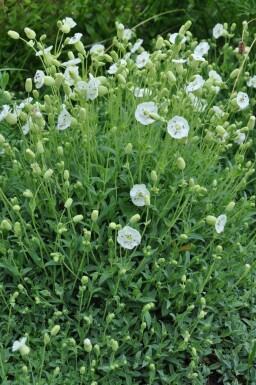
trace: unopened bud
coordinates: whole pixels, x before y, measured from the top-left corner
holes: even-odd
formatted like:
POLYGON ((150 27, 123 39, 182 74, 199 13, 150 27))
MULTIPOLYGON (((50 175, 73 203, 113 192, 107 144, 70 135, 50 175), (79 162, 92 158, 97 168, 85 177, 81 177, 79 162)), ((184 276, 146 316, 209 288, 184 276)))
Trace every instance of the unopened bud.
POLYGON ((72 198, 68 198, 65 203, 64 206, 66 209, 69 209, 71 206, 73 202, 73 199, 72 198))
POLYGON ((183 158, 181 157, 180 156, 177 160, 177 164, 179 169, 182 170, 184 170, 186 166, 186 164, 183 158))
POLYGON ((32 80, 31 78, 27 78, 25 82, 25 90, 28 94, 29 93, 32 91, 32 80))
POLYGON ((29 39, 34 40, 36 37, 36 33, 31 29, 26 27, 24 30, 25 33, 28 38, 29 39))
POLYGON ((239 69, 236 69, 232 71, 230 75, 231 80, 232 79, 234 79, 238 76, 239 72, 239 69))
POLYGON ((50 179, 53 174, 53 170, 52 169, 48 169, 45 173, 43 177, 46 181, 50 179))
POLYGON ((48 86, 53 86, 55 85, 55 81, 54 78, 53 78, 50 76, 45 76, 44 79, 44 84, 48 86))
POLYGON ((86 338, 84 341, 84 347, 85 351, 89 353, 89 351, 90 353, 92 349, 92 345, 90 339, 86 338))
POLYGON ((149 206, 150 204, 150 196, 149 195, 145 195, 144 198, 144 202, 146 206, 149 206))
POLYGON ((77 215, 73 217, 73 221, 74 223, 78 223, 82 221, 83 219, 83 215, 77 215))
POLYGON ((247 126, 249 130, 253 130, 255 126, 255 118, 256 120, 255 116, 251 116, 247 124, 247 126))
POLYGON ((55 325, 51 330, 51 336, 56 336, 60 330, 60 325, 55 325))
POLYGON ((10 30, 9 29, 8 34, 12 39, 19 39, 20 36, 19 35, 17 32, 10 30))
POLYGON ((91 220, 94 222, 96 222, 98 218, 99 212, 98 210, 93 210, 92 214, 91 215, 91 220))
POLYGON ((206 220, 207 224, 214 225, 215 225, 216 221, 216 217, 214 216, 209 215, 209 216, 206 217, 206 220))
POLYGON ((233 210, 233 209, 235 206, 235 202, 233 201, 229 203, 226 207, 226 211, 228 211, 228 212, 233 210))
POLYGON ((137 223, 140 219, 141 218, 139 214, 136 214, 132 216, 130 220, 131 225, 132 224, 137 223))
POLYGON ((125 153, 126 155, 130 155, 132 152, 133 147, 131 143, 128 143, 125 148, 125 153))

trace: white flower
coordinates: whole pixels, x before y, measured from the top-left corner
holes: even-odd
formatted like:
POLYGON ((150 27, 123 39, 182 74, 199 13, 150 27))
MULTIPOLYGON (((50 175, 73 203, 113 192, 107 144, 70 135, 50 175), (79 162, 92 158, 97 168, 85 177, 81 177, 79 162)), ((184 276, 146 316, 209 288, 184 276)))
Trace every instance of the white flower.
POLYGON ((230 135, 228 132, 225 132, 221 138, 222 141, 226 141, 226 139, 228 139, 230 135))
POLYGON ((213 29, 213 36, 216 40, 217 39, 222 36, 223 36, 224 32, 224 26, 222 24, 218 23, 218 25, 217 23, 213 29))
POLYGON ((68 111, 64 108, 61 112, 58 117, 57 129, 60 130, 64 130, 71 126, 71 116, 68 111))
POLYGON ((139 39, 133 46, 131 49, 131 53, 133 53, 137 51, 139 49, 143 42, 143 39, 139 39))
POLYGON ((75 79, 70 76, 70 72, 71 70, 73 74, 74 72, 75 77, 79 77, 79 67, 75 66, 68 66, 63 74, 65 79, 65 82, 69 85, 74 85, 75 81, 73 80, 75 79))
MULTIPOLYGON (((118 65, 116 63, 112 64, 109 68, 108 73, 110 74, 114 74, 116 73, 118 69, 118 65)), ((121 65, 126 65, 127 63, 125 59, 121 59, 120 62, 121 65)))
POLYGON ((1 106, 3 107, 2 111, 0 113, 0 121, 4 120, 6 117, 11 111, 11 109, 9 105, 5 105, 1 106))
POLYGON ((69 17, 67 17, 61 21, 63 25, 68 25, 70 29, 75 27, 77 25, 75 21, 71 18, 69 17))
POLYGON ((240 130, 238 130, 236 131, 237 135, 237 136, 234 140, 234 142, 240 145, 241 144, 245 141, 246 136, 245 133, 241 133, 240 130))
POLYGON ((43 71, 39 70, 37 70, 35 75, 34 78, 35 85, 37 89, 41 88, 43 86, 44 82, 45 75, 43 71))
POLYGON ((28 338, 24 337, 19 341, 15 341, 13 344, 12 349, 13 352, 19 350, 20 348, 21 347, 25 345, 27 339, 28 338))
POLYGON ((247 86, 250 87, 252 87, 256 89, 256 75, 253 75, 255 76, 249 78, 247 82, 247 86))
POLYGON ((80 63, 81 63, 81 59, 77 58, 73 58, 75 59, 72 59, 66 62, 63 62, 61 65, 65 67, 74 66, 75 66, 80 63))
POLYGON ((149 115, 150 113, 154 113, 156 114, 158 113, 158 109, 154 102, 145 102, 138 105, 136 110, 135 113, 135 119, 143 125, 148 125, 154 123, 155 120, 150 117, 149 115))
POLYGON ((109 67, 109 68, 107 72, 110 74, 115 74, 117 72, 118 68, 117 64, 115 63, 113 64, 109 67))
POLYGON ((152 91, 147 88, 142 88, 136 87, 134 90, 134 96, 140 98, 146 96, 150 96, 152 93, 152 91))
POLYGON ((189 93, 188 95, 191 101, 193 106, 194 106, 196 111, 201 112, 205 111, 205 110, 207 106, 208 105, 206 100, 205 99, 201 99, 197 97, 192 93, 189 93))
POLYGON ((240 108, 240 110, 242 110, 248 107, 249 103, 249 98, 247 94, 243 92, 238 92, 236 100, 237 104, 240 108))
POLYGON ((126 52, 124 55, 124 59, 126 60, 130 58, 131 54, 131 52, 126 52))
POLYGON ((92 54, 100 55, 104 54, 105 48, 102 44, 96 43, 98 44, 95 44, 91 47, 90 52, 92 54))
POLYGON ((210 44, 209 46, 208 42, 200 42, 196 47, 194 51, 194 54, 201 56, 207 55, 210 48, 210 44))
POLYGON ((216 114, 222 117, 225 115, 225 111, 224 113, 220 108, 221 107, 216 106, 213 106, 212 108, 216 114))
POLYGON ((23 337, 20 341, 16 341, 13 343, 12 350, 14 352, 18 350, 19 350, 22 356, 24 356, 28 354, 30 350, 30 348, 25 344, 27 339, 27 337, 23 337))
POLYGON ((42 56, 50 52, 53 47, 52 45, 48 47, 43 49, 43 50, 38 51, 36 52, 36 56, 42 56))
POLYGON ((98 94, 98 87, 101 83, 99 79, 93 77, 93 75, 89 74, 90 78, 89 82, 87 83, 84 81, 79 81, 77 84, 78 89, 87 91, 86 92, 86 99, 89 100, 93 100, 97 98, 98 94))
POLYGON ((190 82, 186 88, 186 92, 189 93, 187 92, 192 92, 201 88, 202 88, 205 82, 201 75, 195 75, 195 77, 194 81, 190 82))
POLYGON ((141 236, 139 232, 129 226, 125 226, 123 229, 118 231, 117 241, 123 248, 131 250, 132 249, 137 246, 141 243, 141 236))
POLYGON ((136 60, 136 64, 138 68, 142 68, 145 67, 145 66, 148 62, 150 60, 150 56, 148 52, 145 51, 143 52, 137 56, 136 60))
POLYGON ((132 35, 132 33, 131 29, 124 29, 124 32, 122 38, 124 40, 130 40, 132 35))
POLYGON ((222 78, 221 77, 215 70, 211 70, 210 72, 209 70, 209 79, 214 81, 217 82, 222 82, 222 78))
POLYGON ((221 215, 216 218, 215 227, 216 232, 219 233, 223 232, 224 230, 225 225, 227 221, 227 216, 224 214, 221 215))
POLYGON ((137 206, 145 206, 145 196, 150 196, 150 193, 145 184, 135 184, 131 190, 130 192, 130 196, 132 200, 133 203, 137 206))
POLYGON ((80 40, 83 35, 80 33, 74 33, 76 34, 72 37, 70 39, 68 44, 74 44, 80 41, 80 40))
MULTIPOLYGON (((178 36, 178 33, 174 33, 170 35, 169 40, 171 44, 175 44, 176 37, 178 36)), ((184 37, 182 39, 180 44, 185 43, 187 39, 184 35, 184 37)))
POLYGON ((24 124, 21 128, 24 135, 27 135, 30 130, 32 125, 33 125, 32 119, 30 116, 26 121, 25 126, 24 124))
POLYGON ((205 58, 202 56, 198 54, 197 54, 194 53, 189 56, 195 61, 201 61, 201 62, 205 61, 205 58))
POLYGON ((176 63, 180 64, 179 63, 183 64, 183 63, 187 62, 187 59, 181 59, 183 58, 179 59, 172 59, 172 62, 176 63))
POLYGON ((189 129, 189 125, 187 120, 184 118, 179 116, 175 116, 170 120, 168 121, 167 126, 167 130, 171 137, 175 138, 176 139, 180 139, 188 136, 189 129))

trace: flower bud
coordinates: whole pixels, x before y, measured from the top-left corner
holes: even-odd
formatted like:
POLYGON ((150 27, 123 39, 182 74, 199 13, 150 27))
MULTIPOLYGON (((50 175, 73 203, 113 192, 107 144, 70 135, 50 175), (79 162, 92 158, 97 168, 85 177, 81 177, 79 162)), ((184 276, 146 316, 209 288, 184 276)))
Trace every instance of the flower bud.
POLYGON ((21 208, 19 205, 14 205, 13 208, 14 213, 15 212, 19 212, 21 208))
POLYGON ((172 85, 176 82, 176 78, 172 71, 168 71, 166 74, 167 79, 170 84, 171 85, 172 85))
POLYGON ((34 152, 32 150, 28 149, 27 148, 25 152, 27 156, 27 157, 32 159, 33 160, 34 160, 36 156, 34 152))
POLYGON ((53 170, 52 169, 48 169, 45 173, 43 177, 46 181, 50 179, 53 174, 53 170))
POLYGON ((99 85, 98 88, 98 94, 100 97, 106 95, 108 92, 108 88, 102 85, 99 85))
POLYGON ((10 221, 6 219, 5 219, 1 222, 0 227, 1 230, 11 231, 12 229, 12 225, 10 221))
POLYGON ((29 93, 32 91, 32 80, 31 78, 27 78, 25 82, 25 90, 28 94, 29 93))
POLYGON ((159 36, 156 42, 156 49, 159 50, 165 45, 164 42, 164 40, 162 36, 159 36))
POLYGON ((133 147, 131 143, 128 143, 125 148, 125 153, 126 155, 130 155, 132 152, 133 147))
POLYGON ((84 347, 85 351, 89 353, 89 351, 90 353, 92 349, 92 345, 90 339, 86 338, 83 342, 84 343, 84 347))
POLYGON ((48 86, 53 86, 55 85, 55 81, 53 77, 49 76, 45 76, 44 79, 44 84, 48 86))
POLYGON ((19 39, 20 36, 19 35, 17 32, 10 30, 9 29, 8 34, 12 39, 19 39))
POLYGON ((1 133, 0 136, 0 145, 1 145, 5 143, 5 139, 3 135, 1 133))
POLYGON ((181 157, 180 156, 177 160, 177 164, 179 169, 182 170, 184 170, 186 166, 186 164, 183 158, 181 157))
POLYGON ((81 108, 79 112, 79 119, 81 122, 85 121, 86 117, 86 109, 85 108, 81 108))
POLYGON ((33 193, 28 189, 27 189, 23 192, 23 196, 27 198, 32 198, 33 197, 33 193))
POLYGON ((139 214, 136 214, 132 216, 130 220, 131 225, 132 224, 137 223, 140 219, 141 218, 139 214))
POLYGON ((149 206, 150 204, 150 196, 149 195, 145 195, 144 198, 144 202, 146 206, 149 206))
POLYGON ((89 279, 87 276, 82 276, 81 281, 82 285, 86 285, 88 283, 89 279))
POLYGON ((253 130, 255 126, 255 118, 256 120, 255 116, 251 116, 247 124, 247 126, 249 130, 253 130))
POLYGON ((117 341, 112 339, 111 342, 111 347, 114 352, 116 352, 118 349, 119 345, 117 341))
POLYGON ((80 369, 80 373, 81 375, 85 374, 86 369, 83 365, 80 369))
POLYGON ((98 210, 93 210, 92 214, 91 215, 91 220, 94 222, 96 222, 98 218, 99 212, 98 210))
POLYGON ((11 125, 15 125, 17 122, 17 116, 12 113, 10 113, 5 117, 5 121, 11 125))
POLYGON ((231 80, 232 79, 234 79, 238 76, 239 72, 239 69, 238 68, 234 70, 233 70, 230 75, 231 80))
POLYGON ((189 238, 187 234, 180 234, 179 236, 179 240, 183 241, 187 241, 189 238))
POLYGON ((206 218, 206 220, 207 224, 214 225, 215 225, 216 221, 217 218, 214 216, 208 215, 206 218))
POLYGON ((179 31, 179 34, 185 34, 186 31, 189 30, 190 26, 191 28, 192 23, 189 19, 184 25, 182 25, 179 31))
POLYGON ((73 202, 73 199, 72 198, 68 198, 65 203, 64 206, 66 209, 69 209, 71 206, 73 202))
POLYGON ((60 325, 56 325, 52 328, 51 332, 51 336, 56 336, 60 330, 60 325))
POLYGON ((122 84, 126 84, 126 79, 122 76, 124 75, 118 74, 117 77, 118 81, 122 84))
POLYGON ((42 142, 40 141, 36 143, 36 150, 37 154, 41 154, 44 153, 44 147, 42 142))
POLYGON ((83 215, 77 215, 73 217, 73 221, 74 223, 78 223, 82 221, 83 219, 83 215))
POLYGON ((31 29, 26 27, 24 30, 25 33, 28 39, 34 40, 36 37, 36 33, 31 29))
POLYGON ((30 350, 30 348, 26 345, 25 344, 23 345, 19 348, 19 353, 20 351, 21 356, 25 356, 25 355, 29 354, 30 350))
POLYGON ((109 323, 115 318, 115 314, 113 313, 109 313, 106 318, 106 322, 109 323))
POLYGON ((49 343, 50 341, 50 337, 48 333, 45 333, 44 336, 44 343, 45 345, 49 343))
POLYGON ((112 230, 116 230, 116 223, 115 222, 111 222, 109 225, 109 228, 112 230))
POLYGON ((21 235, 21 226, 19 222, 15 222, 14 227, 14 233, 17 238, 21 235))
POLYGON ((227 205, 225 210, 229 212, 230 211, 232 211, 235 206, 235 202, 233 201, 231 202, 227 205))

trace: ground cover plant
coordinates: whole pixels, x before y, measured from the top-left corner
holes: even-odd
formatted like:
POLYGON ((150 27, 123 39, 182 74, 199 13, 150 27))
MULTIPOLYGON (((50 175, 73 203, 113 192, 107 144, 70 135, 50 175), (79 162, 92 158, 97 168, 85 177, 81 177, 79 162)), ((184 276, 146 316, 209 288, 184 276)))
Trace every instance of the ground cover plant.
POLYGON ((250 55, 255 39, 250 32, 251 23, 244 22, 240 46, 235 45, 235 25, 218 24, 213 27, 213 38, 198 42, 190 31, 191 22, 187 21, 175 34, 155 37, 150 51, 143 48, 143 42, 134 32, 116 22, 117 35, 110 45, 94 44, 90 50, 85 50, 81 34, 71 32, 77 23, 68 16, 57 23, 58 30, 56 41, 51 41, 27 28, 21 33, 9 30, 9 37, 29 46, 38 59, 38 67, 25 82, 25 98, 20 99, 2 83, 2 96, 5 102, 0 111, 0 172, 0 254, 1 307, 0 376, 2 384, 52 384, 151 384, 256 384, 255 354, 256 350, 255 291, 255 198, 252 191, 255 184, 255 155, 253 149, 255 137, 255 64, 250 55))

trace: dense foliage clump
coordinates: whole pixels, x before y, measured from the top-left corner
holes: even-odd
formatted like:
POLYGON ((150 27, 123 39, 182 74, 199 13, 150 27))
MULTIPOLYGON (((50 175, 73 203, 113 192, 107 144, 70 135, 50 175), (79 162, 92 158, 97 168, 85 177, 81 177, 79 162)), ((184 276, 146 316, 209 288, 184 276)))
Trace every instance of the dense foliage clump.
POLYGON ((187 22, 175 33, 156 37, 151 50, 143 49, 143 41, 121 23, 116 23, 117 35, 109 46, 98 43, 86 50, 81 32, 71 33, 78 27, 72 18, 67 17, 57 23, 58 33, 53 46, 46 36, 38 37, 33 29, 25 28, 25 37, 14 31, 9 31, 9 36, 21 44, 21 39, 34 52, 40 66, 25 82, 25 98, 20 99, 11 90, 2 92, 4 103, 0 110, 0 237, 0 280, 1 310, 0 377, 3 385, 15 384, 129 384, 209 384, 214 380, 226 384, 255 384, 256 372, 254 364, 255 349, 255 195, 251 193, 255 175, 255 158, 253 149, 255 138, 255 65, 250 54, 255 41, 249 35, 250 23, 244 23, 243 38, 251 42, 243 50, 233 47, 235 25, 217 23, 213 29, 213 38, 199 42, 190 33, 191 21, 187 22))

